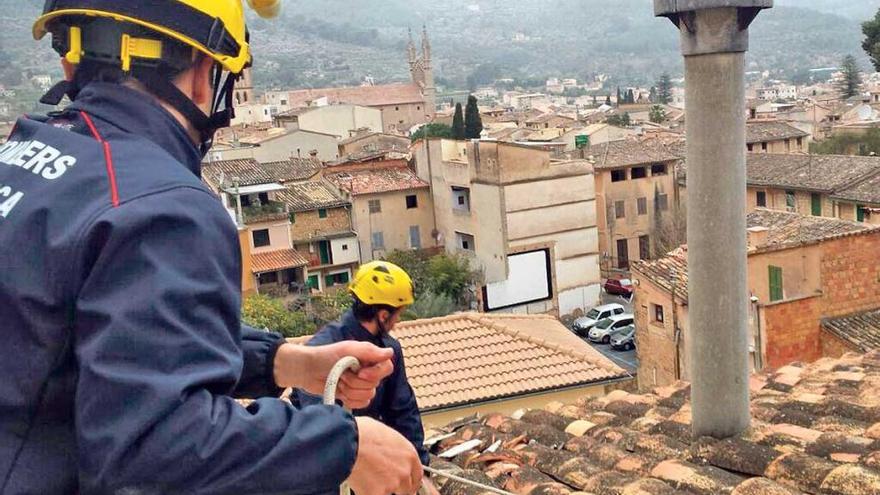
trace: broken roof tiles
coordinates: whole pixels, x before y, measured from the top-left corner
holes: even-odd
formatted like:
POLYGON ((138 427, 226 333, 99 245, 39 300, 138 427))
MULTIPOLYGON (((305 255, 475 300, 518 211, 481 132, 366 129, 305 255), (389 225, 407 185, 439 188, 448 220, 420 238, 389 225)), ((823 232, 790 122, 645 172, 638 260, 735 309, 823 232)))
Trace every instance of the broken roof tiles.
POLYGON ((302 183, 287 184, 286 189, 277 193, 277 200, 286 204, 291 212, 301 212, 341 207, 351 204, 349 201, 342 197, 327 184, 322 182, 300 182, 302 183))
POLYGON ((429 184, 421 179, 407 166, 377 166, 377 168, 357 169, 331 173, 332 168, 328 168, 324 177, 335 186, 356 196, 428 188, 429 184))
MULTIPOLYGON (((799 363, 752 378, 752 427, 741 436, 724 440, 691 437, 689 386, 681 382, 640 396, 617 390, 602 398, 586 397, 573 404, 551 403, 544 408, 508 417, 495 414, 448 426, 442 433, 455 432, 434 444, 431 452, 438 453, 470 440, 480 440, 479 445, 448 460, 434 459, 433 467, 521 495, 566 495, 574 493, 600 495, 713 495, 718 494, 741 495, 866 495, 880 493, 880 350, 862 356, 850 354, 840 359, 825 358, 808 365, 799 363), (485 450, 493 443, 499 446, 492 453, 485 450)), ((480 495, 481 490, 435 476, 442 495, 480 495)))

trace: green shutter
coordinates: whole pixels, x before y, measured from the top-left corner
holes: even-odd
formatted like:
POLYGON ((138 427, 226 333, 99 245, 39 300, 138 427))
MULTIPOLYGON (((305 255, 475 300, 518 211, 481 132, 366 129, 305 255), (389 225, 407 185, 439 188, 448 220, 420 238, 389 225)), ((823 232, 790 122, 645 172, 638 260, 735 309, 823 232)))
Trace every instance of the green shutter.
POLYGON ((784 297, 783 282, 783 272, 782 268, 774 266, 769 266, 769 282, 770 302, 781 301, 784 297))
POLYGON ((328 217, 328 213, 326 209, 320 209, 318 210, 319 216, 319 218, 323 219, 328 217))
POLYGON ((330 242, 326 241, 320 241, 319 244, 320 261, 322 265, 326 265, 331 264, 330 242))
POLYGON ((308 280, 306 285, 310 288, 315 290, 319 290, 320 289, 319 284, 319 276, 317 275, 309 275, 308 280))
POLYGON ((334 286, 334 276, 332 275, 330 275, 325 277, 325 287, 330 287, 334 286))
POLYGON ((822 216, 822 199, 821 195, 817 193, 813 193, 811 196, 811 208, 813 216, 822 216))
POLYGON ((859 222, 864 222, 865 220, 865 209, 864 207, 860 205, 856 205, 856 220, 859 222))

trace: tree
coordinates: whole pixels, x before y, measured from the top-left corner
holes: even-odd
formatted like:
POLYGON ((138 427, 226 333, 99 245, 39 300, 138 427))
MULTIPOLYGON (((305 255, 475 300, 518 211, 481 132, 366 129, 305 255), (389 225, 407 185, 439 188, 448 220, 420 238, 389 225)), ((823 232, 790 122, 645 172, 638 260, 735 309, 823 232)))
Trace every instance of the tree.
POLYGON ((862 31, 865 37, 862 43, 863 50, 867 53, 871 60, 876 71, 880 71, 880 9, 874 18, 862 24, 862 31))
POLYGON ((672 99, 672 83, 669 74, 665 73, 660 76, 660 78, 656 85, 656 103, 663 104, 669 104, 672 99))
POLYGON ((846 99, 858 95, 860 92, 862 81, 861 71, 854 56, 848 55, 842 60, 841 69, 842 74, 841 79, 838 83, 837 88, 843 99, 846 99))
POLYGON ((650 89, 649 94, 649 102, 653 103, 657 103, 657 90, 656 86, 652 86, 650 89))
POLYGON ((452 128, 448 125, 441 123, 430 123, 423 126, 412 135, 411 138, 414 142, 427 137, 430 138, 445 138, 449 139, 453 137, 452 128))
POLYGON ((610 106, 612 106, 612 103, 610 94, 606 97, 605 104, 605 105, 610 106))
POLYGON ((289 338, 314 334, 318 327, 304 312, 291 311, 286 308, 283 301, 266 296, 257 294, 245 297, 242 307, 242 320, 247 324, 257 328, 267 328, 272 331, 278 332, 289 338))
POLYGON ((634 104, 635 102, 635 97, 634 93, 632 89, 627 90, 626 98, 626 102, 629 104, 634 104))
POLYGON ((851 155, 869 156, 874 155, 880 155, 880 129, 870 129, 863 135, 843 134, 832 137, 819 142, 813 142, 810 146, 810 152, 816 154, 851 155))
POLYGON ((452 138, 458 140, 464 140, 466 135, 465 130, 465 126, 463 112, 462 108, 461 103, 456 103, 454 116, 451 131, 452 129, 452 138))
POLYGON ((629 127, 631 124, 631 117, 627 111, 626 113, 622 114, 617 114, 609 116, 606 120, 606 123, 614 126, 621 127, 629 127))
POLYGON ((649 117, 650 122, 660 124, 666 120, 666 112, 664 108, 660 105, 653 105, 650 110, 649 117))
POLYGON ((468 99, 465 114, 465 139, 479 139, 483 130, 483 126, 477 102, 477 98, 471 94, 468 99))
MULTIPOLYGON (((424 298, 435 299, 442 296, 448 298, 453 304, 454 309, 445 314, 459 310, 469 309, 473 296, 473 289, 479 278, 477 272, 471 269, 469 260, 462 256, 443 254, 428 256, 425 251, 398 251, 388 253, 386 260, 399 266, 405 270, 413 280, 417 302, 424 298)), ((421 304, 431 306, 438 301, 431 302, 425 301, 421 304)), ((420 310, 420 317, 424 317, 425 312, 420 310)))
POLYGON ((624 103, 625 103, 623 94, 622 94, 619 85, 617 88, 617 96, 616 103, 617 101, 617 106, 619 106, 624 103))
POLYGON ((419 296, 415 301, 413 305, 406 309, 402 319, 406 321, 447 316, 459 310, 454 300, 448 294, 439 294, 429 291, 419 296))

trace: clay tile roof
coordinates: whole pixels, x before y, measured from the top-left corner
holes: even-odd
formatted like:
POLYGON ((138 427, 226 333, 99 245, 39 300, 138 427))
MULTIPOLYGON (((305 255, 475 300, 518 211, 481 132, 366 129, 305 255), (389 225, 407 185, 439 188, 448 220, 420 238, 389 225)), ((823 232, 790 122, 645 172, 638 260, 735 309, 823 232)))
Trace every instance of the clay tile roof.
POLYGON ((421 410, 433 410, 556 389, 590 384, 627 377, 627 373, 579 339, 556 319, 548 317, 521 317, 466 313, 441 318, 402 323, 393 332, 403 348, 409 380, 414 390, 421 410))
POLYGON ((252 272, 255 274, 278 271, 286 269, 306 266, 310 263, 304 256, 294 249, 279 250, 256 254, 252 255, 252 272))
POLYGON ((804 216, 794 213, 763 209, 758 209, 747 216, 747 228, 764 227, 769 229, 766 245, 758 247, 774 249, 814 243, 847 235, 878 230, 878 228, 867 224, 826 217, 804 216))
POLYGON ((284 161, 270 162, 261 164, 261 167, 278 182, 282 183, 307 180, 313 177, 319 173, 322 167, 322 162, 317 158, 308 157, 306 158, 293 158, 284 161))
MULTIPOLYGON (((749 184, 755 186, 766 186, 817 191, 830 193, 880 173, 880 157, 869 157, 834 155, 806 155, 749 153, 747 157, 747 171, 749 184)), ((874 196, 880 196, 875 185, 874 196)))
POLYGON ((877 175, 872 178, 856 184, 850 187, 839 190, 833 195, 833 198, 846 201, 851 201, 856 203, 867 204, 880 205, 880 175, 877 175))
POLYGON ((859 313, 833 318, 824 319, 822 323, 823 328, 847 342, 848 342, 861 351, 866 352, 880 348, 880 309, 859 313))
POLYGON ((356 196, 425 188, 429 187, 428 183, 422 180, 407 166, 394 166, 370 169, 352 170, 344 172, 326 173, 324 178, 337 187, 356 196))
POLYGON ((643 165, 661 162, 667 162, 681 159, 681 157, 675 154, 662 144, 650 141, 643 142, 631 139, 595 145, 587 148, 585 153, 594 160, 596 169, 607 169, 638 165, 643 165))
MULTIPOLYGON (((752 428, 740 436, 723 440, 705 437, 694 439, 691 434, 690 386, 681 382, 638 395, 618 389, 603 397, 584 397, 572 404, 552 403, 541 409, 520 411, 510 417, 495 413, 462 420, 428 434, 433 455, 474 439, 480 445, 446 459, 432 459, 432 467, 521 495, 621 494, 664 495, 790 495, 805 494, 868 495, 880 492, 880 350, 863 355, 848 354, 839 359, 824 358, 812 364, 797 363, 751 377, 752 428)), ((488 492, 467 488, 462 484, 434 477, 443 495, 475 495, 488 492)))
POLYGON ((346 199, 342 197, 328 185, 322 182, 305 182, 287 185, 285 190, 277 192, 277 200, 287 204, 291 212, 300 212, 323 209, 340 207, 351 204, 346 199))
POLYGON ((746 140, 749 144, 809 136, 809 134, 784 122, 771 121, 765 122, 751 122, 747 123, 747 138, 746 140))
POLYGON ((377 106, 416 103, 424 103, 424 97, 419 86, 412 84, 389 84, 387 85, 351 87, 316 89, 303 89, 289 92, 289 106, 294 107, 307 107, 310 102, 326 96, 331 104, 341 103, 365 106, 377 106))
POLYGON ((683 246, 656 260, 643 260, 635 262, 632 267, 633 271, 672 294, 674 285, 676 296, 686 301, 688 296, 688 279, 687 246, 683 246))
POLYGON ((267 184, 271 184, 276 182, 273 176, 254 159, 240 159, 236 160, 227 160, 210 162, 203 164, 202 172, 204 179, 215 186, 219 186, 222 178, 227 185, 232 183, 233 178, 239 178, 241 186, 247 186, 267 184))

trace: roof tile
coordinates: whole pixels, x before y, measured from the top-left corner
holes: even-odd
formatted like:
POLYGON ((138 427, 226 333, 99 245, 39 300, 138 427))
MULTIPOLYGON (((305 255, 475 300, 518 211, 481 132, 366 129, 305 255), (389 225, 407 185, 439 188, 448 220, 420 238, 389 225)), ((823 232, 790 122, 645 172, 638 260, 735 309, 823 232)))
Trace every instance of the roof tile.
POLYGON ((325 178, 337 187, 350 193, 355 196, 428 188, 429 184, 421 179, 409 168, 405 166, 397 166, 368 169, 352 170, 344 172, 326 173, 325 178))
POLYGON ((291 268, 296 268, 306 266, 310 263, 304 256, 294 249, 279 250, 256 254, 252 255, 252 272, 256 274, 278 271, 291 268))

